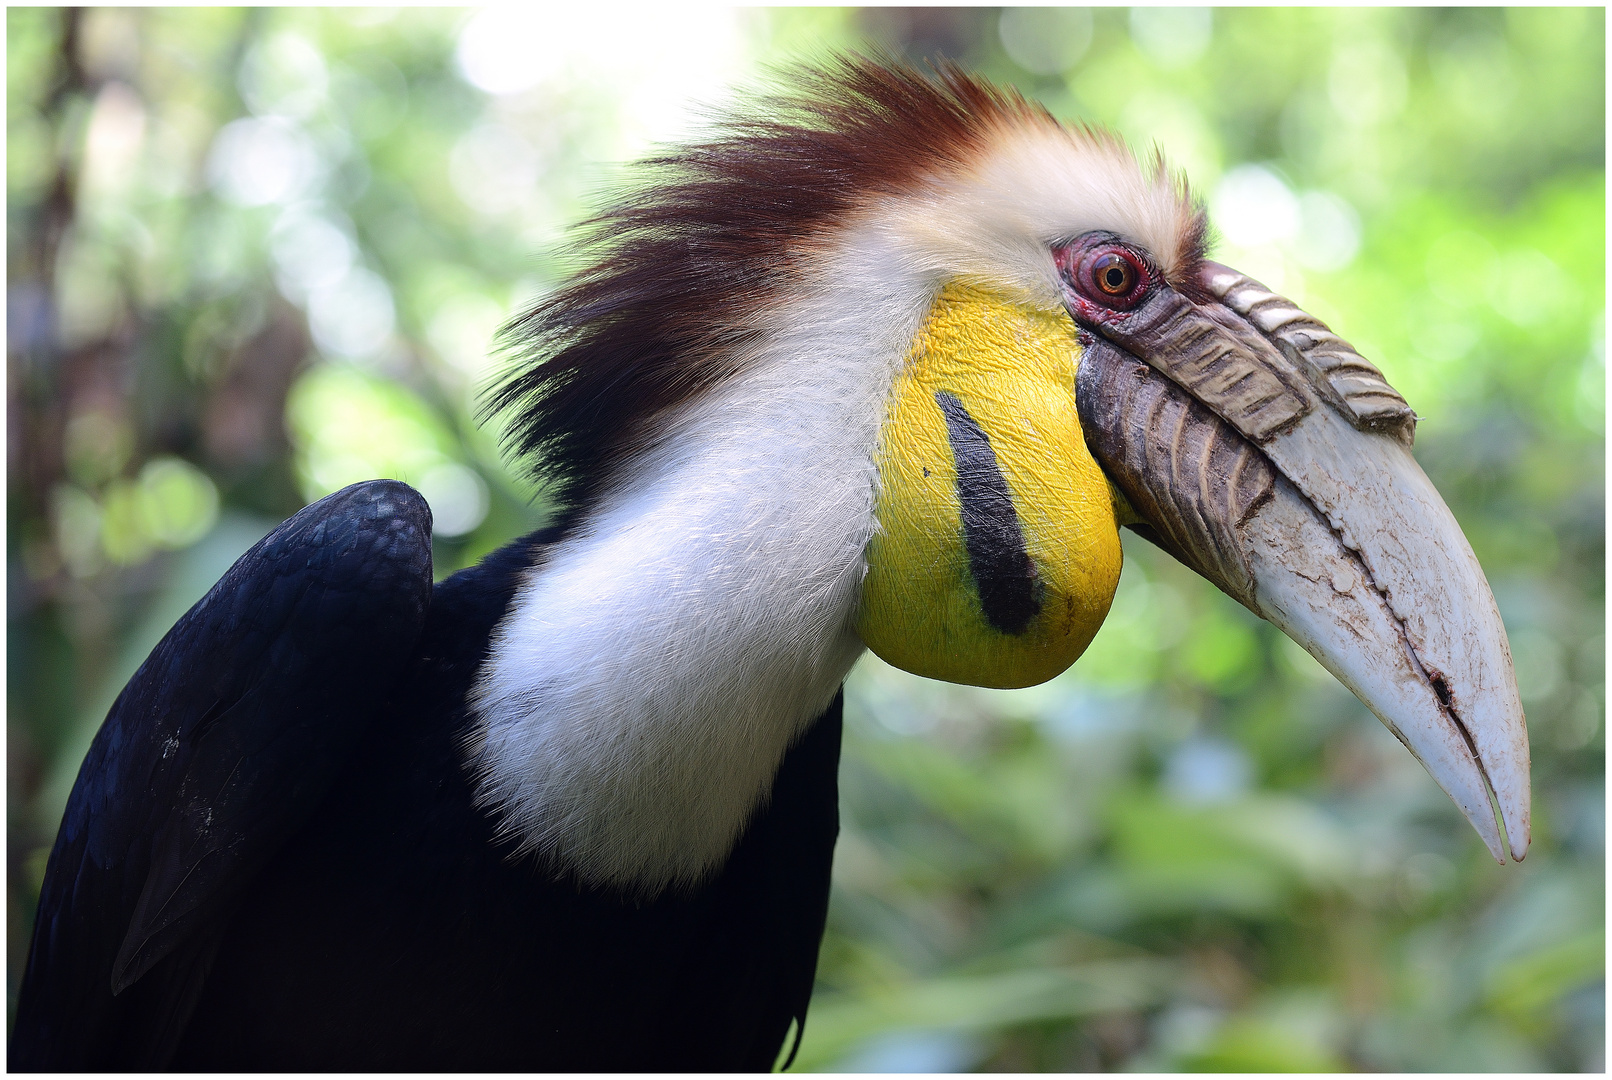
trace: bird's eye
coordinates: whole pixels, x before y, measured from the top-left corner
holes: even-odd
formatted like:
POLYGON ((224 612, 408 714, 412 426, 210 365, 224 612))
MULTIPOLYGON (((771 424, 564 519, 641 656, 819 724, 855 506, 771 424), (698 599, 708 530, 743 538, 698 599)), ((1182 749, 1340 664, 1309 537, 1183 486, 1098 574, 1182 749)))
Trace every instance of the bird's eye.
POLYGON ((1134 287, 1138 278, 1136 270, 1125 257, 1115 251, 1097 257, 1092 268, 1092 277, 1098 289, 1103 293, 1112 297, 1121 297, 1129 293, 1134 287))
POLYGON ((1077 306, 1089 305, 1091 318, 1101 311, 1116 313, 1129 311, 1141 303, 1158 275, 1151 262, 1146 256, 1110 234, 1096 233, 1080 237, 1066 245, 1053 249, 1054 259, 1065 284, 1070 291, 1069 301, 1077 306))

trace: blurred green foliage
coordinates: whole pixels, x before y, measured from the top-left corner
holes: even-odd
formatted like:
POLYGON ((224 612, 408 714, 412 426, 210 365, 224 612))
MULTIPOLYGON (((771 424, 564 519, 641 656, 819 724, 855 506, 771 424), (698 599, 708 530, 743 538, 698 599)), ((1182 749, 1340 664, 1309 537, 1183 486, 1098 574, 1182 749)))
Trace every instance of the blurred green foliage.
POLYGON ((1049 685, 1007 693, 927 683, 866 658, 848 684, 842 831, 828 936, 798 1069, 1598 1070, 1604 1067, 1604 12, 1596 9, 795 9, 636 13, 300 9, 8 10, 8 985, 15 990, 46 852, 80 757, 116 692, 167 627, 262 532, 312 498, 355 479, 389 474, 420 486, 438 513, 437 573, 448 573, 543 520, 543 502, 504 466, 474 411, 497 325, 564 276, 558 243, 627 161, 690 127, 689 101, 716 102, 766 64, 869 43, 916 59, 944 55, 1040 99, 1062 118, 1107 124, 1185 168, 1217 227, 1216 255, 1304 304, 1376 361, 1422 415, 1416 450, 1484 562, 1508 626, 1534 744, 1534 838, 1526 864, 1497 868, 1446 797, 1349 693, 1271 628, 1132 536, 1113 612, 1085 658, 1049 685))

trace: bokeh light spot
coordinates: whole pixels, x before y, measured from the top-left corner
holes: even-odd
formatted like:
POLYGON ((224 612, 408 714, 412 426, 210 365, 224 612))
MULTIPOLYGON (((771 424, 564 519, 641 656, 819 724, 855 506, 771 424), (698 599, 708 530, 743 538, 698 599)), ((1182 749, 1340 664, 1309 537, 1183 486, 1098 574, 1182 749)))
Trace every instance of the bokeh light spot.
POLYGON ((217 488, 206 474, 186 461, 171 456, 151 459, 140 471, 139 486, 145 532, 158 547, 183 548, 199 540, 211 530, 217 519, 219 502, 217 488))
POLYGON ((1321 272, 1335 272, 1349 266, 1361 247, 1360 217, 1348 202, 1330 192, 1310 191, 1299 197, 1299 231, 1292 245, 1294 257, 1305 268, 1321 272))
POLYGON ((433 315, 427 329, 427 338, 439 355, 462 374, 476 379, 485 373, 496 334, 505 317, 505 309, 492 300, 479 294, 467 293, 454 296, 442 304, 433 315))
POLYGON ((445 462, 428 470, 420 477, 416 486, 431 508, 434 533, 447 537, 457 537, 472 531, 485 519, 489 504, 489 494, 485 483, 475 471, 457 462, 445 462))
POLYGON ((126 188, 138 174, 136 166, 146 130, 146 112, 137 94, 122 82, 108 82, 96 97, 85 139, 83 183, 87 190, 112 195, 126 188))
POLYGON ((1328 76, 1329 98, 1338 114, 1352 124, 1363 126, 1392 119, 1402 111, 1407 99, 1408 80, 1403 60, 1396 49, 1383 42, 1367 41, 1343 47, 1335 54, 1328 76))
POLYGON ((320 164, 316 151, 301 130, 281 118, 244 118, 225 125, 214 139, 208 160, 208 176, 215 190, 228 201, 244 206, 255 206, 289 201, 311 187, 316 180, 320 164))
POLYGON ((280 216, 270 235, 270 251, 275 263, 277 284, 282 294, 295 303, 304 303, 311 292, 334 286, 346 277, 357 256, 357 246, 345 230, 312 208, 301 205, 289 208, 280 216))
POLYGON ((109 560, 118 565, 131 565, 144 561, 153 551, 153 541, 145 527, 145 510, 138 485, 121 479, 112 483, 104 491, 102 500, 101 541, 104 552, 109 560))
POLYGON ((252 112, 261 116, 276 115, 302 120, 313 114, 325 102, 329 81, 327 68, 321 51, 299 33, 281 32, 256 45, 245 57, 239 82, 242 95, 252 112))
POLYGON ((1195 737, 1184 741, 1171 752, 1165 763, 1164 786, 1172 796, 1185 803, 1203 805, 1230 801, 1247 790, 1253 775, 1252 765, 1246 752, 1228 740, 1206 737, 1195 737))
POLYGON ((415 487, 431 506, 436 534, 452 537, 473 531, 486 517, 490 498, 485 481, 456 457, 457 439, 430 407, 406 388, 351 367, 320 365, 307 372, 293 387, 287 405, 287 419, 304 496, 309 502, 354 483, 372 479, 397 479, 415 487))
POLYGON ((1437 298, 1457 309, 1471 308, 1486 301, 1497 280, 1498 254, 1488 240, 1473 232, 1458 230, 1443 234, 1429 246, 1425 267, 1430 289, 1437 298))
POLYGON ((1210 44, 1213 28, 1213 13, 1209 7, 1148 7, 1130 8, 1130 35, 1141 51, 1161 67, 1170 68, 1185 66, 1202 56, 1210 44))
POLYGON ((998 24, 999 38, 1009 57, 1022 68, 1038 75, 1056 75, 1073 68, 1087 52, 1092 39, 1092 17, 1089 9, 1080 7, 1016 7, 1003 9, 998 24))
POLYGON ((335 284, 312 292, 307 300, 310 331, 320 349, 331 356, 359 360, 370 359, 377 355, 389 340, 395 325, 395 311, 390 289, 384 279, 363 267, 354 267, 335 284))
POLYGON ((1227 240, 1240 246, 1250 247, 1288 239, 1297 233, 1301 222, 1301 203, 1283 180, 1266 167, 1251 164, 1239 166, 1227 172, 1215 189, 1211 202, 1214 223, 1227 240))
POLYGON ((517 209, 536 197, 541 169, 537 152, 524 137, 504 125, 485 122, 469 131, 456 142, 449 158, 449 173, 454 189, 468 206, 482 214, 495 215, 517 209))

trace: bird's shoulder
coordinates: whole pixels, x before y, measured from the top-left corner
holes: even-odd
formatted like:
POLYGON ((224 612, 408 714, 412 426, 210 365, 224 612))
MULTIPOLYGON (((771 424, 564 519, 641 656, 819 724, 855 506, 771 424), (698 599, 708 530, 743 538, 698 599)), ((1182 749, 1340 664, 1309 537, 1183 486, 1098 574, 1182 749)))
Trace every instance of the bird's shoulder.
MULTIPOLYGON (((303 509, 248 551, 160 642, 114 703, 79 773, 47 869, 13 1048, 48 1068, 52 1047, 65 1047, 93 1068, 99 1054, 120 1053, 105 1042, 123 1011, 113 1003, 173 953, 172 967, 193 965, 198 945, 262 864, 304 822, 371 723, 380 701, 413 655, 431 603, 431 518, 423 498, 400 482, 376 481, 349 487, 303 509)), ((161 1060, 162 1029, 183 1025, 171 1000, 151 1007, 164 1018, 133 1056, 102 1061, 161 1060)), ((174 983, 166 969, 130 1001, 150 996, 151 987, 174 983)), ((163 995, 190 994, 188 977, 163 995)))

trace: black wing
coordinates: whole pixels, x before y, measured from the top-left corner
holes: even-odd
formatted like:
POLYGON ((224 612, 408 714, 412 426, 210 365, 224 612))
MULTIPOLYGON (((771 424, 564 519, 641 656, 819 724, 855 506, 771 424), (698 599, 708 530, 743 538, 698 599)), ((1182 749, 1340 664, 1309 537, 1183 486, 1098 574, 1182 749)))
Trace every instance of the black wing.
POLYGON ((420 495, 399 482, 377 481, 351 486, 302 510, 249 551, 156 647, 113 705, 79 773, 46 871, 31 953, 20 992, 10 1065, 14 1070, 162 1068, 192 1012, 228 914, 259 868, 314 813, 341 766, 377 720, 377 704, 405 668, 424 624, 432 587, 429 510, 420 495))

